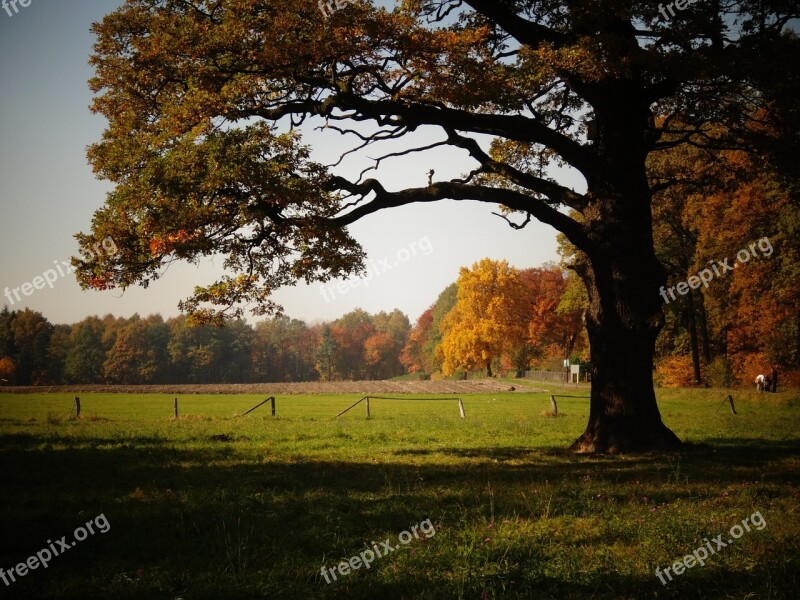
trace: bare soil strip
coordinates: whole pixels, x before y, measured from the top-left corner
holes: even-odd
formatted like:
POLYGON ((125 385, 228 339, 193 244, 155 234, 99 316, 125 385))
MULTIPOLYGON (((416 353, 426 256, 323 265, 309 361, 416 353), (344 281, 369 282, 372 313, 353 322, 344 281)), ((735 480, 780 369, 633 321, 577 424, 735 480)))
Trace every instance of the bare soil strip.
POLYGON ((461 394, 521 391, 530 392, 542 391, 528 387, 514 386, 507 383, 490 380, 471 380, 467 381, 353 381, 241 384, 133 385, 72 385, 50 386, 16 386, 0 387, 0 392, 9 393, 150 393, 177 394, 270 394, 274 395, 309 394, 375 394, 382 393, 405 394, 461 394))

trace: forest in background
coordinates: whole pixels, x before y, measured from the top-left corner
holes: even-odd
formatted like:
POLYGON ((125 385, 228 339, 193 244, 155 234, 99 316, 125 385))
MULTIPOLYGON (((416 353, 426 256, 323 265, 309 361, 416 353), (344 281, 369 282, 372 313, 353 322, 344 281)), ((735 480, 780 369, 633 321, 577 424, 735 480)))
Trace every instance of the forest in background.
POLYGON ((565 340, 571 349, 580 337, 580 312, 559 313, 556 309, 565 296, 567 281, 557 266, 519 271, 503 261, 483 260, 471 269, 463 269, 459 282, 448 286, 412 328, 407 316, 397 309, 372 315, 359 308, 332 322, 311 324, 284 316, 262 320, 253 326, 239 319, 221 327, 190 324, 184 315, 166 320, 159 315, 140 317, 93 316, 71 325, 52 325, 43 314, 30 310, 0 312, 0 377, 15 385, 52 385, 70 383, 154 384, 159 383, 233 383, 331 380, 387 379, 407 373, 459 375, 458 371, 483 369, 490 365, 503 370, 528 368, 532 363, 543 364, 550 358, 562 355, 565 340))
MULTIPOLYGON (((30 310, 0 312, 0 381, 4 385, 207 383, 230 383, 386 379, 410 373, 422 378, 463 377, 467 373, 517 375, 528 369, 561 369, 565 358, 580 364, 589 358, 582 316, 588 305, 585 289, 574 270, 575 249, 560 235, 561 264, 519 270, 503 260, 484 259, 460 270, 459 276, 412 325, 399 309, 371 315, 359 308, 329 323, 310 323, 280 315, 251 325, 240 319, 221 328, 192 324, 185 318, 92 316, 72 325, 51 324, 43 314, 30 310)), ((690 145, 662 152, 651 158, 650 170, 654 175, 654 240, 657 256, 668 272, 668 284, 663 291, 665 324, 657 343, 656 384, 666 386, 747 384, 776 365, 783 383, 800 383, 800 212, 796 180, 782 177, 743 151, 702 149, 690 145), (700 282, 699 273, 714 274, 700 282)))
POLYGON ((718 267, 712 280, 688 291, 665 304, 666 324, 657 341, 657 381, 664 385, 708 384, 720 387, 738 383, 751 384, 758 373, 766 373, 774 364, 783 374, 782 381, 800 384, 800 257, 800 187, 796 159, 784 156, 785 164, 770 163, 763 156, 741 150, 704 148, 688 144, 650 155, 647 168, 652 174, 654 239, 657 256, 668 272, 668 287, 689 281, 704 269, 718 267), (720 266, 720 262, 728 259, 728 270, 720 266), (760 249, 769 246, 769 254, 760 249))
MULTIPOLYGON (((5 385, 208 383, 228 383, 387 379, 409 373, 422 378, 463 377, 465 373, 517 375, 530 368, 560 370, 566 357, 575 364, 589 359, 582 317, 587 301, 584 287, 569 266, 573 249, 561 238, 562 264, 519 270, 502 260, 483 259, 470 267, 462 267, 457 281, 447 287, 413 325, 399 309, 373 314, 357 309, 332 322, 311 324, 282 315, 251 325, 240 319, 221 328, 192 324, 185 318, 92 316, 72 325, 51 324, 43 314, 30 310, 0 312, 0 377, 5 385)), ((656 380, 661 386, 749 384, 756 375, 778 365, 784 383, 800 383, 800 298, 798 264, 798 210, 770 174, 757 174, 742 185, 733 175, 753 171, 743 155, 732 154, 729 165, 710 161, 706 167, 731 169, 730 186, 710 195, 689 188, 662 194, 657 205, 655 233, 659 258, 669 271, 669 287, 689 279, 711 263, 734 257, 757 240, 769 239, 770 253, 757 252, 731 272, 722 271, 705 285, 687 286, 663 307, 667 322, 659 338, 656 380)), ((687 166, 707 159, 690 151, 684 158, 687 166)), ((679 162, 672 159, 673 177, 680 177, 679 162)))

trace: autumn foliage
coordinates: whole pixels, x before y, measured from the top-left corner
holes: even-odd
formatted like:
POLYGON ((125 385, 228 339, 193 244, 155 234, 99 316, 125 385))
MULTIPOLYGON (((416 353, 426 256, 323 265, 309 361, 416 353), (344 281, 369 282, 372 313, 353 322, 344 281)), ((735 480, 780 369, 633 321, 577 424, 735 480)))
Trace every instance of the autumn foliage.
POLYGON ((510 351, 515 343, 521 343, 525 335, 524 302, 524 289, 519 278, 519 272, 508 265, 507 261, 494 261, 484 258, 470 269, 462 268, 458 281, 458 302, 445 318, 441 326, 443 334, 442 351, 444 357, 443 370, 444 374, 452 374, 456 369, 475 370, 485 368, 488 376, 492 376, 492 361, 510 351))
POLYGON ((795 371, 800 363, 800 207, 797 183, 779 175, 764 158, 738 150, 725 149, 713 151, 682 147, 657 155, 650 163, 655 182, 665 179, 676 183, 657 194, 654 209, 656 250, 669 275, 668 286, 687 279, 713 262, 728 258, 733 265, 737 254, 761 239, 763 243, 748 261, 664 307, 667 323, 659 341, 657 374, 663 385, 709 384, 707 365, 724 366, 731 371, 722 378, 738 384, 751 384, 757 374, 766 374, 777 364, 780 371, 795 371))
POLYGON ((496 261, 486 258, 467 268, 462 268, 455 289, 455 297, 450 293, 444 293, 437 302, 423 314, 412 329, 400 359, 409 372, 436 372, 440 364, 443 375, 451 375, 457 371, 483 371, 490 377, 499 369, 525 371, 536 361, 545 362, 554 357, 557 363, 574 352, 582 327, 580 319, 582 307, 576 306, 562 311, 560 307, 567 288, 565 276, 559 268, 551 266, 542 268, 519 270, 502 261, 496 261))

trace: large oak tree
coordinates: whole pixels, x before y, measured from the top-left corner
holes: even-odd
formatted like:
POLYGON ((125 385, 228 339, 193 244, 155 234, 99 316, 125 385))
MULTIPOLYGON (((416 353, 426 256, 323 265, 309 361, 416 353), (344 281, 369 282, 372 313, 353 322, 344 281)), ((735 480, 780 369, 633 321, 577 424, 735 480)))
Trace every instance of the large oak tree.
MULTIPOLYGON (((79 265, 79 280, 91 287, 142 285, 159 276, 166 261, 223 254, 230 275, 196 292, 182 307, 199 318, 218 319, 225 307, 254 302, 264 313, 276 308, 269 293, 283 285, 350 274, 362 267, 363 251, 345 227, 368 215, 402 205, 446 199, 497 204, 555 227, 579 250, 576 268, 587 287, 590 305, 586 317, 593 377, 590 421, 575 450, 598 451, 675 448, 680 441, 661 421, 652 386, 653 345, 664 320, 658 291, 666 276, 653 250, 651 203, 654 182, 645 168, 649 153, 681 143, 733 143, 706 134, 715 122, 726 122, 728 132, 743 130, 758 107, 782 107, 784 116, 796 116, 785 76, 775 85, 776 75, 795 72, 796 41, 784 31, 798 12, 797 1, 687 2, 667 20, 656 3, 613 0, 404 0, 392 12, 358 0, 323 18, 315 0, 131 0, 96 26, 94 109, 108 118, 108 129, 88 155, 98 175, 117 184, 86 236, 78 236, 84 248, 111 234, 121 252, 79 265), (406 189, 388 190, 378 178, 347 179, 312 161, 296 127, 306 122, 324 124, 323 132, 358 136, 356 151, 366 152, 377 142, 408 137, 427 127, 438 139, 406 152, 458 148, 474 160, 475 170, 461 178, 406 189), (551 177, 548 165, 562 165, 583 176, 586 192, 575 191, 551 177)), ((782 115, 764 112, 771 128, 782 115)))

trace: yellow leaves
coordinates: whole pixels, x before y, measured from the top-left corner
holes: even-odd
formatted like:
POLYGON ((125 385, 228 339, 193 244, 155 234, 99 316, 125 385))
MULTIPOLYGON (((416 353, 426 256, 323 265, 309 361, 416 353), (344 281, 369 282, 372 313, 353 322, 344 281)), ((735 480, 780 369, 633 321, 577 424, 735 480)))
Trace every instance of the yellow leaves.
POLYGON ((668 356, 660 360, 656 367, 655 379, 658 384, 664 387, 689 387, 694 385, 692 359, 690 355, 682 355, 680 356, 668 356))
POLYGON ((458 281, 458 300, 455 307, 444 318, 441 325, 443 336, 441 347, 444 358, 442 370, 448 375, 460 368, 472 369, 486 367, 494 357, 498 357, 509 350, 525 336, 525 320, 520 310, 524 299, 524 289, 520 283, 518 270, 508 265, 506 261, 494 261, 487 258, 476 263, 469 269, 462 267, 458 281))
POLYGON ((508 265, 506 261, 494 261, 487 258, 476 263, 470 268, 461 268, 458 283, 458 298, 455 306, 444 318, 440 326, 443 336, 438 350, 442 357, 442 371, 448 375, 459 369, 470 370, 488 368, 492 361, 499 358, 516 362, 522 348, 526 348, 527 363, 516 368, 526 368, 533 354, 563 356, 563 352, 570 352, 575 349, 582 326, 581 317, 583 305, 567 306, 559 312, 559 306, 567 290, 567 283, 561 270, 554 265, 521 271, 508 265))
POLYGON ((605 77, 610 75, 608 57, 603 57, 595 41, 590 38, 582 38, 576 44, 557 49, 548 44, 543 44, 534 51, 521 53, 521 57, 527 70, 534 75, 542 82, 550 78, 567 74, 571 76, 577 76, 586 81, 598 81, 605 77))

